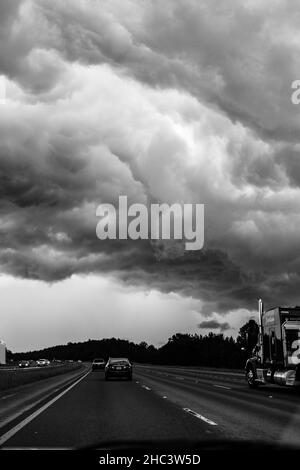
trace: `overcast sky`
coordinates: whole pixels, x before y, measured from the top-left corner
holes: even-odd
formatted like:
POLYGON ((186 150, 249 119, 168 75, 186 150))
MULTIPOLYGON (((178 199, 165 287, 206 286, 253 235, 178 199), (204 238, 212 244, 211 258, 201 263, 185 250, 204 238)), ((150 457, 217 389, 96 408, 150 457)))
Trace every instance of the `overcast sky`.
POLYGON ((299 304, 300 258, 300 174, 299 147, 300 107, 291 103, 291 83, 300 77, 300 4, 295 0, 250 1, 226 0, 143 1, 113 0, 0 0, 0 78, 6 85, 6 102, 0 104, 0 283, 1 300, 0 336, 12 350, 26 350, 71 341, 114 336, 159 344, 177 331, 205 333, 212 331, 234 336, 245 321, 254 315, 258 298, 262 296, 268 306, 276 304, 299 304), (180 202, 205 204, 205 241, 203 251, 184 252, 180 243, 141 241, 100 241, 96 236, 96 208, 101 203, 117 204, 120 194, 128 196, 129 203, 180 202))

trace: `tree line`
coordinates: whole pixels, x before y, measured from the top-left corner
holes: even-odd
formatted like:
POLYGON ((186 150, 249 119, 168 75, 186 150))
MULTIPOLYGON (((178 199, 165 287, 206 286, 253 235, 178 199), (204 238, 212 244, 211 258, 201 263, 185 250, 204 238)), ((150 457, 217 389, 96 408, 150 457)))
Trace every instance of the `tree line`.
POLYGON ((145 342, 137 344, 127 340, 115 338, 88 341, 75 343, 71 342, 65 345, 60 345, 40 350, 21 353, 10 353, 9 357, 15 360, 45 358, 51 360, 58 360, 91 361, 95 358, 122 357, 128 357, 132 362, 172 365, 188 365, 227 368, 243 368, 246 358, 250 356, 251 352, 257 341, 258 325, 253 319, 240 328, 238 338, 226 337, 222 334, 210 333, 206 335, 178 333, 169 338, 165 344, 158 348, 145 342))

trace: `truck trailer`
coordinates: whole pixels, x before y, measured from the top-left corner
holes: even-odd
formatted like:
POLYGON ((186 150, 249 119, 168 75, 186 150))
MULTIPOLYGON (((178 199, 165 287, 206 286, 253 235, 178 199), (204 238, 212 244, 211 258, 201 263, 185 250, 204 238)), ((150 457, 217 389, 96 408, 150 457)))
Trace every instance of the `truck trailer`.
POLYGON ((292 387, 300 386, 300 307, 274 307, 264 311, 262 299, 259 299, 259 329, 258 342, 253 352, 253 356, 247 360, 245 368, 246 379, 250 388, 256 388, 262 384, 277 384, 292 387))
POLYGON ((0 340, 0 365, 2 365, 6 364, 6 347, 5 343, 0 340))

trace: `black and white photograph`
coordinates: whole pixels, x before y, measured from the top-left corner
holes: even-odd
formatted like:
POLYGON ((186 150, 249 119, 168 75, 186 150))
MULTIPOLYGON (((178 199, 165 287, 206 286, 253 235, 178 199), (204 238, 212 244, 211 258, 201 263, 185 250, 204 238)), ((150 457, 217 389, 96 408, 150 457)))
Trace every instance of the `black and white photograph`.
POLYGON ((80 468, 156 468, 169 465, 207 468, 214 463, 241 468, 247 463, 256 468, 261 460, 291 462, 300 457, 300 1, 289 0, 0 0, 0 461, 26 463, 78 464, 80 468))

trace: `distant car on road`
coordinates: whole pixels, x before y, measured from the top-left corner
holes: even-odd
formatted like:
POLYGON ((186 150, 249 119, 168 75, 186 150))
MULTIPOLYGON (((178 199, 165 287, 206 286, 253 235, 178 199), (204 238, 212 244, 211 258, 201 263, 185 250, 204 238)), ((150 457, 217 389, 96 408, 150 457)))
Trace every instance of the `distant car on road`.
POLYGON ((20 369, 21 368, 26 368, 30 367, 31 363, 30 365, 30 361, 26 360, 21 360, 18 365, 20 369))
POLYGON ((48 366, 50 365, 50 361, 47 359, 40 359, 36 361, 36 362, 39 367, 43 367, 48 366))
POLYGON ((102 358, 97 358, 93 360, 92 365, 92 369, 93 371, 98 370, 104 370, 106 364, 104 359, 102 358))
POLYGON ((132 380, 132 366, 128 358, 109 358, 109 359, 105 367, 105 380, 109 380, 109 378, 114 377, 127 378, 128 380, 132 380))

